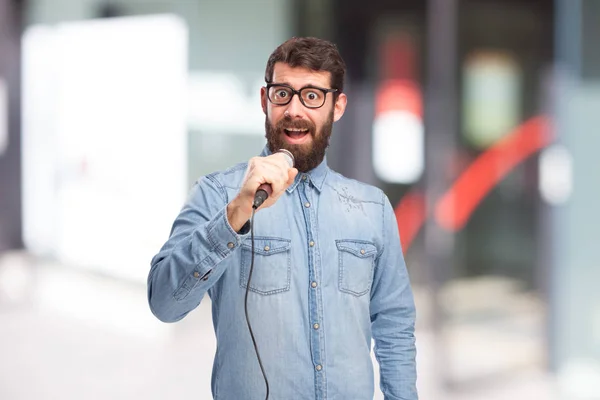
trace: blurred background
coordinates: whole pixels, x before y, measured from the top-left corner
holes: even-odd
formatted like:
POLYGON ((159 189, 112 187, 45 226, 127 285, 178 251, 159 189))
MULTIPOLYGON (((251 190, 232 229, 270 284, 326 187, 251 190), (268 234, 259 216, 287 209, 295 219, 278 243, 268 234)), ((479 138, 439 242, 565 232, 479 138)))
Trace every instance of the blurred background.
POLYGON ((292 36, 311 35, 335 41, 347 63, 348 110, 335 126, 328 158, 331 167, 346 175, 383 188, 395 207, 403 246, 417 301, 418 388, 422 399, 568 399, 600 399, 600 161, 600 0, 171 0, 0 0, 0 399, 119 399, 210 398, 210 376, 215 345, 208 297, 186 320, 166 325, 153 318, 147 305, 145 283, 151 257, 161 248, 192 183, 202 175, 258 155, 264 144, 264 119, 258 98, 267 58, 277 45, 292 36))

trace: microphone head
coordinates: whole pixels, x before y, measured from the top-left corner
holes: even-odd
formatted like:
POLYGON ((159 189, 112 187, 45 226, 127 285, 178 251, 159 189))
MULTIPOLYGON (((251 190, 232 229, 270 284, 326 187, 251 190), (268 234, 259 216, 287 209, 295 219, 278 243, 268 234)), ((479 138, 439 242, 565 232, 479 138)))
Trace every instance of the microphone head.
POLYGON ((293 154, 289 151, 285 149, 280 149, 277 152, 277 153, 281 153, 285 155, 290 168, 293 168, 294 166, 295 160, 293 154))

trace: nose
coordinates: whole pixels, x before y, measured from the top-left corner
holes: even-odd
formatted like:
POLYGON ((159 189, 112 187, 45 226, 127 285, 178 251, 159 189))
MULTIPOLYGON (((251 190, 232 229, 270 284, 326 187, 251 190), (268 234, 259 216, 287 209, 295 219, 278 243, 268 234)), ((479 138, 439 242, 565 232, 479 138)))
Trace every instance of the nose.
POLYGON ((304 106, 300 100, 299 94, 294 94, 290 102, 286 105, 286 109, 284 115, 291 118, 303 118, 304 106))

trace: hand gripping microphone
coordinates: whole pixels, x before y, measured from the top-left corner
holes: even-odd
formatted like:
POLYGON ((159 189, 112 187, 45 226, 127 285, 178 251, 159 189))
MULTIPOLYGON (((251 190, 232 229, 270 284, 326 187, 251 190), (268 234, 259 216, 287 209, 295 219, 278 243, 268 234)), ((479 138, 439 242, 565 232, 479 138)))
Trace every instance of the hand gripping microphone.
MULTIPOLYGON (((265 183, 260 185, 256 192, 253 204, 253 208, 255 209, 259 208, 272 192, 272 189, 270 184, 265 183)), ((280 149, 275 153, 280 153, 286 156, 286 160, 291 168, 295 167, 294 166, 294 158, 291 152, 284 149, 280 149)))

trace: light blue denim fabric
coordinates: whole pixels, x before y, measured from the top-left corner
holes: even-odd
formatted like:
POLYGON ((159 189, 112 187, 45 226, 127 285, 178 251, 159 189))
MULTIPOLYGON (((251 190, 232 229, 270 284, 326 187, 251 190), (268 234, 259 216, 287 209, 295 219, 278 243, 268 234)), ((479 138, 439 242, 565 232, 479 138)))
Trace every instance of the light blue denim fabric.
MULTIPOLYGON (((401 248, 395 215, 388 199, 380 189, 344 177, 330 169, 325 159, 318 167, 308 173, 301 173, 273 207, 256 212, 254 225, 255 245, 255 261, 248 302, 249 317, 269 382, 271 400, 365 400, 374 398, 374 376, 370 354, 372 337, 375 341, 374 353, 379 363, 381 388, 387 400, 417 400, 414 329, 415 309, 412 292, 401 248)), ((185 205, 174 223, 170 237, 152 261, 148 281, 148 298, 150 307, 155 316, 165 322, 177 322, 199 305, 206 292, 212 300, 213 324, 217 340, 212 379, 212 394, 217 400, 264 400, 265 386, 244 316, 244 297, 251 257, 250 234, 238 234, 228 224, 225 205, 238 193, 247 164, 239 164, 229 169, 202 177, 194 186, 185 205)), ((265 147, 261 155, 271 154, 265 147)))

